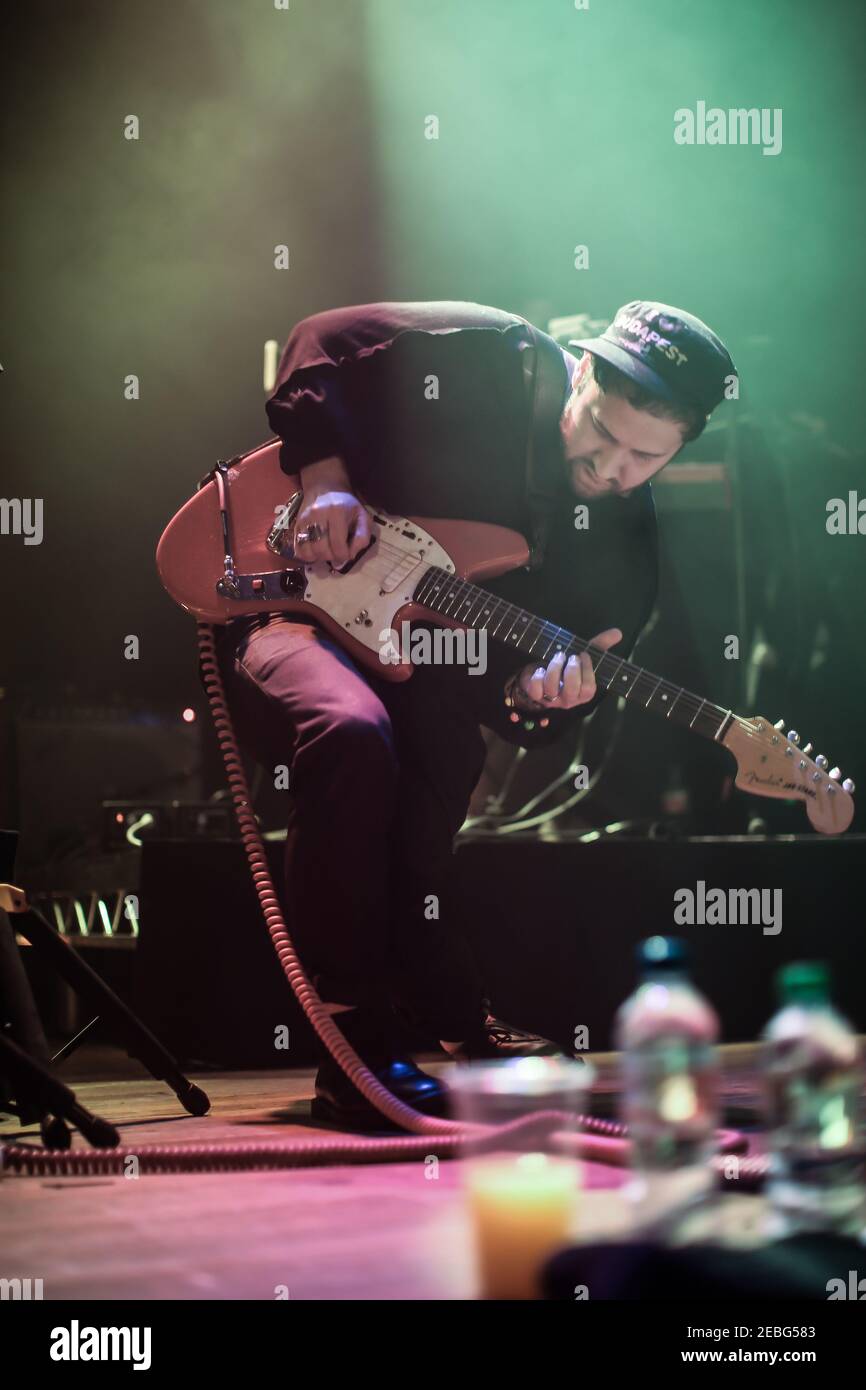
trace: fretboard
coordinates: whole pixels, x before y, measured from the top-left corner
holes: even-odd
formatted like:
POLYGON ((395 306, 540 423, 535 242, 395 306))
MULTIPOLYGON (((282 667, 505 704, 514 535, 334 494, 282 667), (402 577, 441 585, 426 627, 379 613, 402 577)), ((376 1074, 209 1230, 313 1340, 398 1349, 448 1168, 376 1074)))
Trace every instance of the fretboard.
POLYGON ((559 650, 568 655, 587 652, 592 662, 598 685, 649 711, 670 719, 714 741, 721 739, 733 717, 732 713, 627 661, 611 652, 604 652, 587 641, 435 566, 429 566, 414 590, 413 599, 428 610, 462 626, 486 632, 489 637, 513 648, 544 667, 559 650))

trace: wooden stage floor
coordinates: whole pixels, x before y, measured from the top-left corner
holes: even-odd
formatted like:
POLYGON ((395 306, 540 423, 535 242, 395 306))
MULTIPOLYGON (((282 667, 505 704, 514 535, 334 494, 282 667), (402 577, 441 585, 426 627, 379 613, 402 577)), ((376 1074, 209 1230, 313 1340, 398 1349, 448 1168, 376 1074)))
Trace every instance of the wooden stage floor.
MULTIPOLYGON (((305 1300, 461 1300, 475 1298, 475 1276, 457 1161, 442 1161, 433 1180, 421 1159, 408 1162, 274 1171, 145 1175, 140 1177, 24 1177, 9 1173, 0 1183, 0 1277, 43 1279, 44 1299, 123 1300, 273 1300, 284 1289, 289 1298, 305 1300)), ((310 1123, 313 1070, 195 1075, 211 1099, 211 1112, 201 1119, 187 1116, 172 1093, 129 1060, 115 1053, 109 1079, 79 1081, 84 1058, 73 1058, 58 1071, 88 1108, 119 1126, 123 1144, 225 1143, 335 1135, 310 1123)), ((624 1228, 623 1170, 586 1163, 577 1238, 590 1241, 624 1228)), ((0 1122, 5 1142, 38 1141, 38 1137, 6 1116, 0 1122)), ((601 1114, 614 1059, 597 1057, 601 1114)), ((745 1068, 751 1049, 722 1049, 727 1070, 745 1068)), ((736 1197, 750 1223, 761 1205, 758 1198, 736 1197)), ((453 1062, 419 1059, 426 1070, 446 1076, 453 1062)))

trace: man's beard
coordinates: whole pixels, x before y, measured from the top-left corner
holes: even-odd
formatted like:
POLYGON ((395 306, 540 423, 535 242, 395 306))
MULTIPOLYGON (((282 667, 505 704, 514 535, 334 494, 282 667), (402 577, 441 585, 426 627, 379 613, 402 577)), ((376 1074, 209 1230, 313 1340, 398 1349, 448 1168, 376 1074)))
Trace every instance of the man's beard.
POLYGON ((571 459, 569 463, 571 474, 572 492, 583 500, 595 502, 628 495, 619 490, 603 484, 596 477, 588 460, 578 459, 571 459))

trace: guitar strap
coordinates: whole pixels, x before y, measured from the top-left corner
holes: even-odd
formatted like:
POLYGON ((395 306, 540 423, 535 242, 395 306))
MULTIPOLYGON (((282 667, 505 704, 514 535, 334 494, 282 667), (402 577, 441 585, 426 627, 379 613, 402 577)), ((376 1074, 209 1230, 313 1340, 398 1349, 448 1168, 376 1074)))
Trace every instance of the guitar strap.
POLYGON ((527 535, 530 551, 528 571, 540 570, 544 560, 554 506, 562 503, 562 444, 559 426, 565 395, 567 369, 561 350, 552 338, 525 320, 529 338, 520 343, 525 381, 530 408, 528 416, 525 475, 525 497, 528 520, 527 535))

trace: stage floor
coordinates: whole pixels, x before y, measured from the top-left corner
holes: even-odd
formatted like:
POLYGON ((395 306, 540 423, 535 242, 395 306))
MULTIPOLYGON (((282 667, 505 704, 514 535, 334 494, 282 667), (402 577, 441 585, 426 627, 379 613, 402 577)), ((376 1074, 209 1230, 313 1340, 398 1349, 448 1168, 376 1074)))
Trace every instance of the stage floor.
MULTIPOLYGON (((121 1300, 272 1299, 333 1300, 461 1300, 475 1297, 475 1277, 457 1162, 441 1161, 436 1179, 428 1178, 424 1162, 410 1162, 275 1171, 149 1175, 138 1177, 5 1177, 0 1184, 0 1228, 3 1232, 0 1277, 42 1278, 45 1299, 121 1300)), ((334 1136, 334 1131, 313 1127, 309 1117, 313 1070, 194 1075, 211 1099, 211 1113, 199 1119, 185 1115, 173 1094, 123 1055, 100 1049, 70 1059, 58 1072, 88 1108, 119 1126, 123 1145, 240 1142, 334 1136), (95 1068, 104 1079, 80 1081, 95 1068)), ((592 1240, 624 1231, 623 1170, 587 1162, 577 1239, 592 1240)), ((741 1093, 746 1094, 751 1047, 722 1048, 725 1069, 741 1093)), ((615 1057, 592 1058, 599 1071, 599 1114, 610 1099, 615 1057)), ((1 1135, 8 1142, 38 1142, 38 1135, 4 1116, 1 1135)), ((761 1199, 735 1195, 741 1222, 751 1227, 759 1218, 761 1199)), ((419 1059, 428 1071, 446 1076, 453 1062, 419 1059)))

